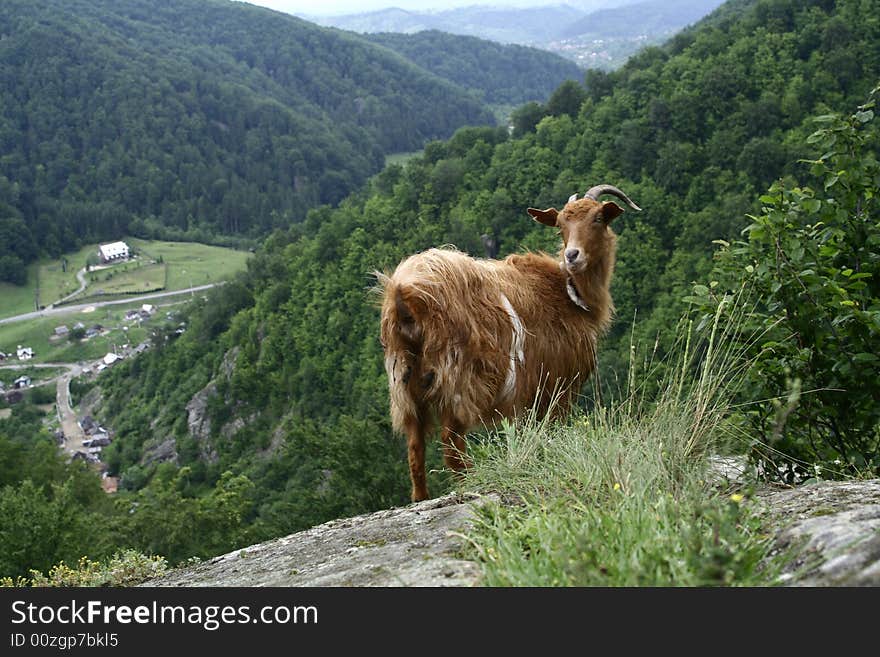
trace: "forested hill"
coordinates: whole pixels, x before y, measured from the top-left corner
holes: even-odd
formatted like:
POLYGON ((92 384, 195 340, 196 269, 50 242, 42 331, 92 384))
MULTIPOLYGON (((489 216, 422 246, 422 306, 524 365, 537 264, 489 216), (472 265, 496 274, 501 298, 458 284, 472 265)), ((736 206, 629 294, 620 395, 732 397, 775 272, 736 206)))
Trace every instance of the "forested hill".
MULTIPOLYGON (((100 385, 106 400, 98 415, 120 432, 105 456, 129 489, 165 490, 175 468, 183 465, 176 490, 191 496, 219 484, 223 471, 244 474, 254 485, 246 517, 253 538, 283 534, 330 518, 404 502, 408 491, 404 444, 390 432, 385 378, 370 271, 392 268, 406 254, 448 243, 482 256, 481 233, 494 235, 503 254, 527 248, 556 249, 555 232, 534 224, 523 211, 528 207, 558 206, 573 193, 599 183, 617 184, 645 209, 638 215, 629 212, 614 223, 620 237, 613 292, 618 311, 613 331, 600 345, 601 377, 608 384, 626 380, 633 316, 639 313, 633 339, 650 345, 677 323, 692 281, 706 280, 714 240, 738 235, 769 185, 779 176, 809 177, 799 159, 820 157, 807 138, 816 128, 813 117, 831 112, 853 113, 880 80, 880 25, 873 4, 854 0, 763 0, 740 3, 657 48, 648 49, 615 74, 590 73, 586 86, 565 84, 548 103, 521 112, 516 135, 492 128, 465 128, 448 141, 432 143, 405 167, 393 165, 336 208, 312 211, 304 223, 275 234, 253 260, 247 276, 190 310, 186 334, 112 371, 100 385)), ((150 549, 169 554, 159 543, 150 549)))
POLYGON ((224 236, 258 236, 302 218, 309 207, 339 201, 381 168, 386 153, 420 149, 426 140, 448 136, 461 125, 495 123, 490 111, 472 95, 391 52, 351 35, 317 26, 288 15, 226 0, 4 0, 0 5, 0 280, 23 281, 25 264, 43 251, 55 255, 88 240, 107 240, 128 233, 209 240, 224 236))
POLYGON ((560 84, 567 79, 580 80, 583 74, 577 65, 557 55, 533 48, 517 45, 505 45, 473 37, 455 35, 435 30, 428 30, 410 34, 392 33, 368 34, 365 38, 390 48, 435 74, 474 92, 490 104, 521 104, 533 100, 545 101, 560 84))

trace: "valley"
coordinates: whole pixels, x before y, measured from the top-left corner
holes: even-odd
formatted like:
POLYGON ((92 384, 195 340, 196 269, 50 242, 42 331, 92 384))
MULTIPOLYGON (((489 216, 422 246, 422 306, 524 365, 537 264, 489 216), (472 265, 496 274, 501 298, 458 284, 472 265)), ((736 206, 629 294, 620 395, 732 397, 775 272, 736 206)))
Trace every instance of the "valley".
MULTIPOLYGON (((644 48, 617 67, 576 71, 554 56, 438 32, 362 36, 227 0, 11 0, 0 6, 0 348, 19 369, 0 369, 6 392, 24 375, 37 384, 0 403, 0 578, 24 576, 87 557, 106 562, 121 550, 164 557, 171 566, 237 551, 332 521, 408 504, 408 444, 392 427, 376 296, 377 274, 390 272, 408 255, 446 245, 478 258, 559 249, 559 231, 533 222, 526 208, 563 208, 570 196, 601 184, 617 185, 640 206, 603 227, 616 235, 613 325, 599 341, 596 367, 571 416, 560 422, 502 423, 468 437, 475 465, 460 479, 446 469, 437 440, 426 445, 428 489, 435 495, 496 492, 514 505, 488 505, 463 542, 484 584, 537 586, 765 586, 776 581, 759 565, 771 548, 751 505, 751 486, 708 479, 711 456, 741 459, 752 475, 780 488, 880 475, 877 351, 880 305, 876 180, 880 86, 880 26, 870 4, 854 0, 732 0, 664 42, 644 48), (107 496, 92 468, 58 449, 52 406, 66 411, 70 396, 114 436, 99 457, 119 489, 107 496), (122 240, 137 257, 111 265, 88 261, 98 246, 122 240), (492 112, 510 106, 509 125, 492 112)), ((75 452, 84 447, 70 411, 61 414, 75 452)), ((484 353, 461 345, 464 358, 485 370, 484 353)), ((603 39, 628 29, 605 17, 603 39)))

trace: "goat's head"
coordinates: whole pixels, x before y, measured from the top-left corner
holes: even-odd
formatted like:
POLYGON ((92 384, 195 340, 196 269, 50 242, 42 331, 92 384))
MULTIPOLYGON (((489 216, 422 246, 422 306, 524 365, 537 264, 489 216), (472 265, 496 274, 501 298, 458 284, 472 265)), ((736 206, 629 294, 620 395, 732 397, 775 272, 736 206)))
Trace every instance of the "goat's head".
POLYGON ((576 194, 572 195, 562 210, 558 211, 554 208, 543 210, 528 207, 527 212, 537 221, 545 225, 559 228, 563 241, 561 266, 571 274, 581 274, 590 264, 599 260, 613 247, 616 239, 613 232, 609 228, 610 223, 624 211, 614 202, 599 202, 598 198, 604 194, 611 194, 622 200, 634 210, 642 210, 620 190, 612 185, 598 185, 587 191, 583 198, 578 199, 576 194))

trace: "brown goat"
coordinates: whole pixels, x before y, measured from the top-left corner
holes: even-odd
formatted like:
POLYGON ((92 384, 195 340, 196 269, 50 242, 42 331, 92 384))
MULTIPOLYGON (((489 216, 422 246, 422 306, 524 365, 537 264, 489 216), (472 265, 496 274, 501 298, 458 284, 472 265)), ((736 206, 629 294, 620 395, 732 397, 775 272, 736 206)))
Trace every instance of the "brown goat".
POLYGON ((413 502, 428 498, 425 471, 425 440, 435 419, 440 422, 445 465, 458 472, 466 466, 464 435, 469 429, 534 408, 539 415, 564 412, 595 367, 597 341, 610 325, 613 308, 609 287, 615 262, 616 236, 608 224, 623 211, 616 203, 597 201, 600 194, 613 194, 636 210, 640 209, 617 187, 602 185, 591 188, 581 200, 574 194, 561 211, 530 208, 526 211, 539 223, 559 228, 564 243, 559 258, 533 253, 508 256, 504 261, 475 259, 452 249, 433 249, 405 258, 391 276, 378 275, 382 289, 381 334, 389 383, 391 415, 394 428, 407 436, 413 502))

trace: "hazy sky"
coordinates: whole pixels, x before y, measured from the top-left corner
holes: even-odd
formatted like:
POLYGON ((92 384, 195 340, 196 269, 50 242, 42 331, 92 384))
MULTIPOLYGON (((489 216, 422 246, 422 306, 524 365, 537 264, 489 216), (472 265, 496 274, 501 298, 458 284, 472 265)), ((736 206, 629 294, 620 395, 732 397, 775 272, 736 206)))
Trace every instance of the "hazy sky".
POLYGON ((547 4, 560 4, 562 0, 415 0, 248 0, 249 3, 293 14, 326 15, 358 13, 393 7, 414 10, 441 9, 472 5, 525 6, 537 6, 547 4))

